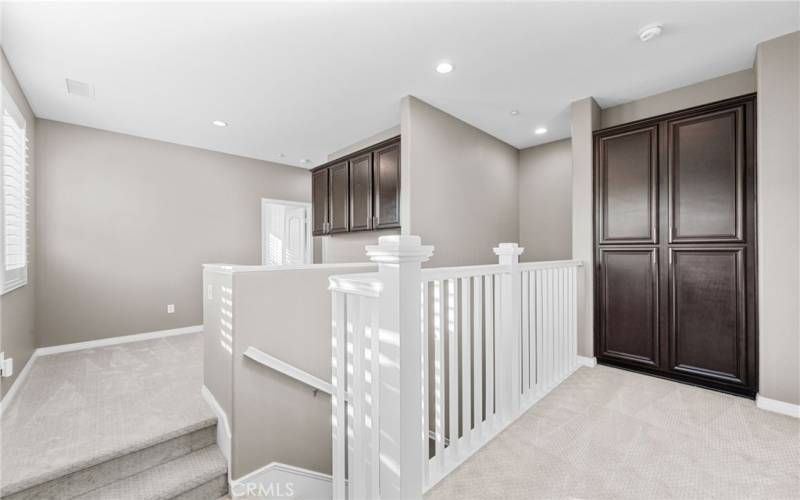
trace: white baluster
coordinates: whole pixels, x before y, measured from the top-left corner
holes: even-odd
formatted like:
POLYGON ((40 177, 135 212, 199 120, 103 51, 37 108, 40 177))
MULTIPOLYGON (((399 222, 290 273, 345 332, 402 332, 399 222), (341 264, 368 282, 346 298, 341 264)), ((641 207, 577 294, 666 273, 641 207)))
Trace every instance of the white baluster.
POLYGON ((458 328, 458 316, 456 308, 456 280, 450 278, 447 282, 447 311, 448 355, 448 373, 449 399, 448 403, 449 421, 449 445, 447 451, 447 455, 451 456, 453 461, 458 459, 459 404, 459 377, 458 328))
POLYGON ((470 278, 461 278, 461 312, 462 318, 461 322, 462 362, 462 406, 461 417, 463 433, 463 439, 468 447, 471 443, 471 433, 472 421, 471 417, 472 407, 471 395, 472 389, 471 378, 472 374, 471 351, 471 295, 470 278))
POLYGON ((480 275, 474 278, 474 294, 473 307, 474 319, 473 326, 474 360, 473 364, 474 388, 474 398, 473 402, 474 414, 474 425, 476 433, 483 433, 483 385, 484 347, 483 343, 484 335, 484 328, 482 315, 483 307, 483 279, 480 275))
POLYGON ((347 425, 345 413, 346 409, 346 337, 345 330, 346 318, 345 295, 339 292, 331 293, 332 302, 331 306, 332 316, 331 324, 332 330, 332 385, 334 389, 334 393, 331 399, 333 408, 333 416, 332 429, 333 433, 332 486, 333 498, 340 499, 346 498, 346 479, 345 474, 346 452, 346 429, 347 425))

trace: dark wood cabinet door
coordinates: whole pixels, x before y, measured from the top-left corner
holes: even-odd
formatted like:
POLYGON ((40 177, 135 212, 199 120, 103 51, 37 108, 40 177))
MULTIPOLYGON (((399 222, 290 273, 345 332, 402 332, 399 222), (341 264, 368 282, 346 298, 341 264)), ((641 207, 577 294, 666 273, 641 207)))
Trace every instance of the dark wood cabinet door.
POLYGON ((349 229, 349 172, 347 161, 328 167, 329 173, 329 226, 328 233, 334 233, 347 232, 349 229))
POLYGON ((329 190, 328 173, 327 169, 316 171, 312 173, 312 200, 313 212, 312 217, 313 221, 312 230, 314 236, 324 235, 327 229, 329 203, 328 198, 329 190))
POLYGON ((350 204, 350 231, 368 230, 372 228, 373 185, 372 176, 373 169, 372 164, 372 153, 367 153, 349 160, 350 204))
POLYGON ((658 142, 657 126, 653 125, 626 131, 611 136, 598 136, 596 140, 597 162, 596 183, 597 181, 598 241, 602 244, 625 243, 657 243, 657 228, 658 142))
POLYGON ((596 257, 595 352, 600 362, 751 397, 758 392, 758 365, 756 255, 755 95, 747 95, 595 132, 595 229, 596 257))
POLYGON ((746 382, 746 295, 744 248, 722 248, 714 246, 670 249, 669 293, 671 318, 669 323, 670 367, 673 371, 739 384, 746 382))
POLYGON ((605 248, 598 251, 598 280, 599 348, 598 355, 646 366, 655 366, 659 364, 659 308, 658 293, 659 275, 658 248, 605 248))
POLYGON ((374 229, 395 228, 400 226, 400 144, 396 143, 381 148, 374 151, 373 156, 374 165, 373 169, 374 175, 374 210, 375 220, 374 229))
POLYGON ((742 242, 744 237, 743 211, 744 207, 744 104, 732 108, 674 120, 667 122, 669 150, 668 154, 670 243, 691 242, 742 242))

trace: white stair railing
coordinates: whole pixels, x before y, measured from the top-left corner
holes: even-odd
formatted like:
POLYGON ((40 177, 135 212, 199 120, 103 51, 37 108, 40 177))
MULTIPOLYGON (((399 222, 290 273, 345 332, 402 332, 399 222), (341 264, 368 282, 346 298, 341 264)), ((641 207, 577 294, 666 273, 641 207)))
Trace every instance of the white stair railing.
POLYGON ((417 236, 389 236, 380 238, 378 246, 367 246, 367 255, 380 266, 376 274, 335 276, 330 279, 332 296, 333 430, 333 497, 358 499, 417 498, 457 467, 577 368, 577 274, 580 261, 518 263, 523 249, 510 242, 494 248, 500 262, 493 265, 422 269, 420 264, 432 255, 432 247, 422 246, 417 236))

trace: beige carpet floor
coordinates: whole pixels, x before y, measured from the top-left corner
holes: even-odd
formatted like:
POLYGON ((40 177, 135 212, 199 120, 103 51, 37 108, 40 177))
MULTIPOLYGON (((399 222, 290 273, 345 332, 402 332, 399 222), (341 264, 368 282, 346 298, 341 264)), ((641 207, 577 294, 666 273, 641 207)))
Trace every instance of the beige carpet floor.
POLYGON ((800 499, 800 420, 756 409, 753 401, 626 371, 599 366, 579 370, 429 492, 426 500, 482 499, 676 499, 800 499))
POLYGON ((203 348, 202 334, 187 334, 166 338, 64 353, 36 358, 28 378, 0 422, 0 485, 34 484, 144 447, 168 437, 210 425, 217 419, 201 396, 203 348))

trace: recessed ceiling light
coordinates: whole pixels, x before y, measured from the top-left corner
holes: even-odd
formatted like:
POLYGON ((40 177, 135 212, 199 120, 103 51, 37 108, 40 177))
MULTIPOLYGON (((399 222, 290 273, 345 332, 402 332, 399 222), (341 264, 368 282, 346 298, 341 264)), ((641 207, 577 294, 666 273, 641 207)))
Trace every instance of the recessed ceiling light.
POLYGON ((663 28, 663 24, 659 23, 652 23, 640 29, 638 33, 639 37, 642 42, 647 42, 656 37, 661 35, 663 28))
POLYGON ((539 127, 535 129, 534 132, 536 135, 540 135, 545 133, 547 132, 547 128, 543 127, 539 127))
POLYGON ((214 125, 220 127, 225 127, 228 125, 227 122, 220 120, 215 120, 211 123, 214 125))
POLYGON ((511 110, 510 113, 511 116, 515 116, 519 115, 519 111, 515 109, 513 110, 511 110))
POLYGON ((440 62, 436 67, 436 71, 441 74, 446 74, 451 72, 454 68, 452 64, 448 62, 440 62))

